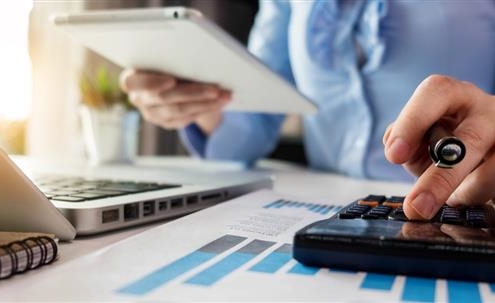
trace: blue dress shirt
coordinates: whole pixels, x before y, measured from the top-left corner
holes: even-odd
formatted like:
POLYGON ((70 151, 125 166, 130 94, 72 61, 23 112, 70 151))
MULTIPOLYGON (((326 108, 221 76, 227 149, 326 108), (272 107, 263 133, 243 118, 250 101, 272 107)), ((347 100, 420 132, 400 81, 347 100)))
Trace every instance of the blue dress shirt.
MULTIPOLYGON (((397 180, 411 180, 410 176, 399 166, 388 163, 383 154, 382 137, 387 125, 395 119, 419 83, 430 74, 443 74, 471 82, 490 93, 495 92, 495 0, 466 0, 448 1, 378 0, 276 1, 260 1, 260 8, 250 36, 249 50, 276 72, 295 85, 303 93, 319 105, 320 111, 315 115, 304 116, 304 144, 311 167, 362 178, 397 180)), ((226 112, 221 125, 207 138, 194 123, 181 131, 181 136, 190 151, 204 158, 238 160, 251 164, 258 159, 265 156, 275 147, 284 115, 226 112)))

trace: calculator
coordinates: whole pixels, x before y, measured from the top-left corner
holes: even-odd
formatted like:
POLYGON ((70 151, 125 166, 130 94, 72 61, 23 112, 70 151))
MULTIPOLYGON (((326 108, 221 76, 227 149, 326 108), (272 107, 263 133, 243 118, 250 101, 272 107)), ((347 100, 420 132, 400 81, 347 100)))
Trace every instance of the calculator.
POLYGON ((430 221, 411 221, 405 216, 402 205, 405 197, 397 196, 369 195, 351 203, 330 218, 313 223, 298 231, 294 236, 293 255, 296 260, 308 266, 409 275, 440 278, 495 282, 495 238, 493 226, 495 222, 495 205, 491 202, 482 206, 455 208, 444 205, 430 221))

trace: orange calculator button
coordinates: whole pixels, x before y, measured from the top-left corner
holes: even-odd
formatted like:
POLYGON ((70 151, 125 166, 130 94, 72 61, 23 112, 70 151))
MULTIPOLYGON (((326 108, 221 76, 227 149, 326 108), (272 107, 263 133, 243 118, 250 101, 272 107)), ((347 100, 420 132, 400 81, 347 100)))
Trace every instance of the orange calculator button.
POLYGON ((377 201, 360 200, 359 200, 358 203, 360 205, 366 205, 371 207, 375 207, 379 205, 379 202, 377 201))
POLYGON ((388 201, 382 203, 384 204, 382 205, 390 207, 395 209, 403 206, 403 204, 402 203, 394 202, 386 202, 388 201))

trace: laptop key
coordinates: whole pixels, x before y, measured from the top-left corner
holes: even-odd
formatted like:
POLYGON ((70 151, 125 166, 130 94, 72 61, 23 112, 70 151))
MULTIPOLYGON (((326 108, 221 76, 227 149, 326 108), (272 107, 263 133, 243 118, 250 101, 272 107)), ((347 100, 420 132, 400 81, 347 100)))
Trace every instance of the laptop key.
POLYGON ((45 195, 56 196, 69 196, 74 194, 78 192, 76 191, 69 191, 59 190, 55 190, 53 191, 49 191, 45 192, 45 195))
POLYGON ((115 196, 128 194, 130 192, 111 190, 105 190, 95 189, 91 189, 89 190, 85 190, 80 193, 87 193, 98 194, 102 197, 115 196))
POLYGON ((149 190, 166 189, 177 188, 183 186, 179 184, 158 184, 149 187, 149 190))
POLYGON ((49 199, 70 202, 81 202, 87 200, 91 200, 125 195, 135 193, 164 189, 180 187, 182 185, 170 184, 161 184, 154 182, 115 181, 104 179, 87 179, 67 177, 51 177, 38 180, 38 185, 44 184, 40 188, 49 199))
POLYGON ((71 196, 54 196, 50 199, 53 200, 69 202, 81 202, 87 200, 84 198, 77 197, 71 196))
POLYGON ((92 185, 81 185, 83 186, 67 187, 62 189, 64 190, 78 192, 86 190, 96 189, 96 186, 92 185))
POLYGON ((108 195, 95 193, 81 192, 82 193, 77 193, 71 196, 74 197, 83 198, 87 200, 96 199, 100 198, 111 197, 108 195))
POLYGON ((139 192, 155 190, 161 189, 165 189, 179 187, 179 185, 169 184, 162 184, 140 183, 133 183, 125 182, 108 184, 97 188, 100 190, 112 190, 128 192, 139 192))
POLYGON ((113 183, 115 184, 108 184, 101 186, 97 187, 98 190, 106 190, 115 191, 128 192, 128 193, 144 191, 146 190, 146 188, 138 186, 137 184, 117 184, 113 183))

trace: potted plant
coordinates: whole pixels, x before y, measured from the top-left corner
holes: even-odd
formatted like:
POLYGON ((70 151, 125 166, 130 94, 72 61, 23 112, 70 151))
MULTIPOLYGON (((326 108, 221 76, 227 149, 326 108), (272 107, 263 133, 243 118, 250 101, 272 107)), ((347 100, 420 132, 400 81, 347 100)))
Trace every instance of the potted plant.
POLYGON ((132 162, 137 154, 137 146, 139 126, 139 115, 137 111, 132 108, 127 96, 120 88, 117 75, 112 75, 107 67, 102 66, 93 74, 86 71, 82 72, 79 81, 79 86, 82 104, 80 112, 81 116, 83 137, 88 158, 92 165, 115 162, 132 162))

